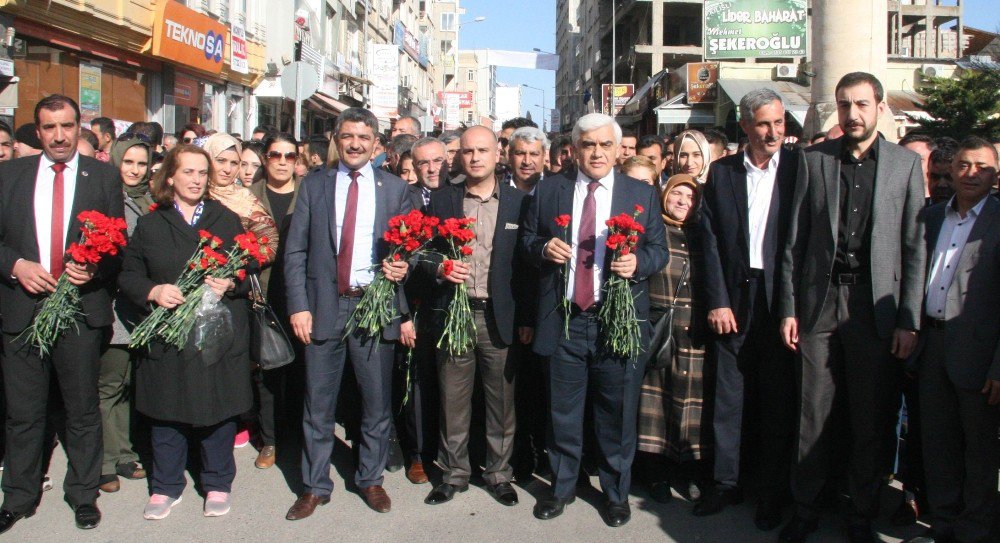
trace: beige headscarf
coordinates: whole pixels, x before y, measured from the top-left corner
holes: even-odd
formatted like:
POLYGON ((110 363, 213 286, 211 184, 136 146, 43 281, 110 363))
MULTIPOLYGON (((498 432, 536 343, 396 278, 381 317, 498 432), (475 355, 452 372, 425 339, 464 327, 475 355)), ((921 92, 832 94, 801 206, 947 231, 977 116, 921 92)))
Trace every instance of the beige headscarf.
POLYGON ((666 184, 661 193, 661 215, 665 224, 677 227, 683 226, 689 220, 691 220, 699 206, 701 187, 695 178, 691 174, 674 174, 668 179, 666 184), (693 192, 692 201, 688 215, 685 221, 678 221, 669 215, 666 208, 667 196, 672 189, 681 185, 689 186, 693 192))
MULTIPOLYGON (((235 181, 227 186, 217 186, 212 178, 209 184, 209 197, 220 202, 227 208, 239 216, 244 229, 254 232, 257 236, 266 236, 272 252, 277 251, 278 233, 273 219, 263 206, 257 197, 252 194, 248 188, 238 185, 235 181)), ((213 160, 227 150, 234 149, 238 156, 242 153, 242 146, 234 137, 223 133, 216 133, 207 138, 203 146, 213 160)))
POLYGON ((673 145, 673 166, 675 174, 686 173, 679 171, 679 163, 678 156, 685 139, 692 141, 698 146, 703 158, 703 165, 702 169, 695 177, 699 184, 703 184, 706 182, 711 161, 711 148, 706 138, 700 131, 694 130, 686 130, 679 134, 676 138, 673 145))

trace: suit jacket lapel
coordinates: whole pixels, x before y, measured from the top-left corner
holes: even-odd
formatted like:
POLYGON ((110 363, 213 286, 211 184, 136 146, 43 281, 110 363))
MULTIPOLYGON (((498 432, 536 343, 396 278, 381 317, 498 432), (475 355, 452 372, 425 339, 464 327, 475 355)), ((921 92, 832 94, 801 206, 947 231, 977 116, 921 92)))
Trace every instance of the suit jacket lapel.
POLYGON ((824 154, 822 160, 822 179, 825 185, 826 199, 826 203, 829 214, 831 231, 834 240, 836 240, 839 227, 839 215, 840 209, 839 200, 840 168, 839 153, 841 149, 841 144, 836 146, 838 154, 834 155, 828 155, 824 154))
POLYGON ((336 220, 336 204, 335 200, 336 186, 338 175, 338 171, 336 167, 331 167, 326 172, 328 179, 323 185, 326 202, 325 208, 328 212, 327 221, 328 219, 330 237, 334 254, 338 253, 339 239, 336 220))
MULTIPOLYGON (((373 229, 373 244, 377 245, 387 227, 388 217, 386 189, 383 185, 382 175, 380 171, 376 170, 374 172, 375 213, 373 229)), ((376 254, 374 261, 378 260, 376 254)))
POLYGON ((926 266, 928 274, 931 268, 934 252, 936 248, 937 240, 942 227, 945 215, 945 208, 943 206, 933 208, 927 211, 926 230, 926 241, 927 253, 926 266))
POLYGON ((739 219, 739 226, 742 231, 744 244, 748 250, 747 255, 749 255, 749 198, 747 184, 748 172, 742 163, 729 172, 729 180, 733 192, 735 205, 739 219))
MULTIPOLYGON (((892 197, 894 187, 889 184, 893 177, 891 167, 896 164, 893 156, 891 156, 892 150, 889 145, 884 145, 878 142, 875 144, 879 146, 878 152, 881 153, 876 162, 876 174, 874 180, 871 223, 874 232, 878 232, 876 223, 879 219, 879 215, 878 211, 882 206, 883 203, 889 202, 892 197)), ((898 178, 905 180, 905 177, 898 178)))
POLYGON ((997 210, 1000 205, 993 196, 987 196, 987 200, 984 205, 979 216, 972 228, 961 256, 956 274, 968 271, 978 262, 980 251, 980 245, 984 236, 991 231, 997 215, 997 210))
POLYGON ((32 166, 26 165, 23 174, 23 182, 22 193, 27 204, 26 209, 30 239, 34 242, 29 246, 33 249, 33 254, 26 255, 30 260, 38 262, 41 256, 38 252, 38 235, 36 227, 36 221, 34 195, 41 158, 40 154, 32 166))
POLYGON ((74 197, 68 230, 65 239, 65 244, 67 248, 70 243, 78 241, 82 225, 77 218, 81 212, 87 210, 88 204, 90 197, 93 192, 89 187, 90 183, 89 179, 90 173, 81 157, 78 161, 78 172, 75 182, 74 197))
MULTIPOLYGON (((573 207, 574 188, 575 180, 564 176, 558 191, 556 191, 556 216, 561 215, 572 215, 573 207)), ((576 228, 576 225, 571 224, 570 228, 576 228)), ((571 239, 571 234, 566 235, 571 239)))

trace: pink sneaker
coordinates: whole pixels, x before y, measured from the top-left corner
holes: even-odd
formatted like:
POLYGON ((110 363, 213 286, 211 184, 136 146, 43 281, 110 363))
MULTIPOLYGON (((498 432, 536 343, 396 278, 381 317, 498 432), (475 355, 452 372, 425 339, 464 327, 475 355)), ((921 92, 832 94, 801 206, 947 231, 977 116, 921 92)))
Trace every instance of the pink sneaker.
POLYGON ((229 493, 218 491, 211 491, 207 493, 204 509, 204 516, 209 517, 217 517, 226 515, 230 511, 231 505, 231 498, 229 493))
POLYGON ((234 448, 242 448, 248 445, 250 441, 250 434, 248 429, 244 429, 238 433, 237 433, 235 437, 234 448))

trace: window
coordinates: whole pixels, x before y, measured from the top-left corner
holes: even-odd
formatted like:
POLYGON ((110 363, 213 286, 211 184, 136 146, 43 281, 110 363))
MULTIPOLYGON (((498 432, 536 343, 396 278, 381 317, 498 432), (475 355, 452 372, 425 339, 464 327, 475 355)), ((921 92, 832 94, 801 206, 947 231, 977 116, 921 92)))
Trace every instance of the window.
POLYGON ((467 123, 472 123, 474 114, 472 110, 471 109, 467 111, 466 115, 466 119, 467 123))
POLYGON ((452 50, 453 44, 451 40, 441 40, 441 54, 447 54, 452 50))
POLYGON ((441 30, 446 31, 456 31, 457 14, 455 13, 441 13, 441 30))
POLYGON ((470 69, 468 70, 467 71, 467 81, 471 82, 475 81, 475 71, 471 69, 470 69))

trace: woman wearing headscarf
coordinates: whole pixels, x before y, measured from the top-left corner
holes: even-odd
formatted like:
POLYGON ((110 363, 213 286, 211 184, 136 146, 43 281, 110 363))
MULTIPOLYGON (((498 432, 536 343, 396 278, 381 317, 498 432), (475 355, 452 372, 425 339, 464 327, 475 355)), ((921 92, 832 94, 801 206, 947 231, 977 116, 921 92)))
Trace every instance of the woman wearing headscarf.
MULTIPOLYGON (((214 173, 209 182, 208 197, 221 203, 239 217, 245 230, 253 233, 259 238, 266 238, 270 254, 277 255, 279 236, 276 224, 272 216, 263 206, 258 198, 246 187, 241 186, 235 182, 240 173, 242 148, 240 142, 228 134, 217 133, 208 137, 202 146, 208 153, 211 158, 214 173)), ((250 434, 244 425, 237 434, 234 446, 240 449, 250 443, 250 434)))
MULTIPOLYGON (((114 301, 115 318, 111 341, 102 354, 99 381, 99 395, 103 432, 103 463, 99 486, 102 492, 117 492, 120 488, 119 476, 129 479, 143 479, 147 475, 134 448, 131 430, 131 375, 136 353, 128 349, 131 331, 141 319, 141 310, 119 292, 114 301)), ((153 200, 149 187, 150 145, 136 136, 125 135, 113 144, 110 150, 110 162, 119 171, 124 195, 124 215, 127 225, 127 232, 130 237, 139 218, 148 213, 153 200)))
POLYGON ((708 335, 704 296, 697 230, 697 211, 701 187, 694 176, 678 173, 669 179, 661 195, 662 216, 666 229, 670 258, 666 267, 649 278, 650 318, 654 325, 674 306, 672 330, 676 348, 658 353, 659 345, 650 345, 650 352, 658 359, 649 361, 664 369, 650 368, 646 373, 641 391, 638 432, 638 450, 644 453, 645 476, 654 499, 663 502, 670 500, 671 490, 667 480, 671 465, 686 481, 691 494, 700 494, 696 484, 703 479, 699 462, 706 454, 701 431, 703 417, 704 349, 708 335))
POLYGON ((704 184, 707 180, 711 158, 711 147, 703 134, 696 130, 687 130, 680 133, 675 139, 673 145, 673 174, 688 174, 695 178, 699 184, 704 184))

